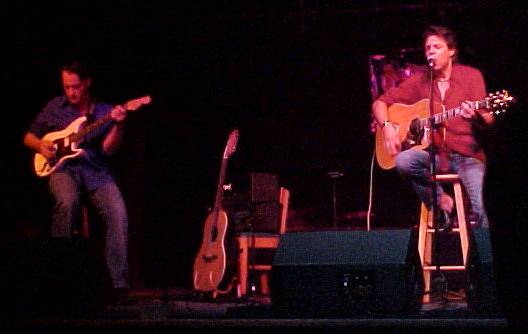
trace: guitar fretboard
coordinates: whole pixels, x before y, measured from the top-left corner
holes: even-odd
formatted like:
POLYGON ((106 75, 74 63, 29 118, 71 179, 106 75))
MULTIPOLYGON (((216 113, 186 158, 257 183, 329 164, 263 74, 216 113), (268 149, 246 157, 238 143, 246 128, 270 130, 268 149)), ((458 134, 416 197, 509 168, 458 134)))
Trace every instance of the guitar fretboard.
MULTIPOLYGON (((433 115, 433 120, 434 124, 439 124, 445 121, 458 116, 462 114, 463 110, 462 106, 457 106, 457 107, 442 111, 433 115)), ((479 101, 473 101, 469 102, 470 108, 474 110, 480 109, 484 108, 489 109, 488 99, 484 99, 479 101)), ((424 118, 419 120, 422 127, 427 126, 430 118, 424 118)))
POLYGON ((85 136, 89 133, 93 131, 97 128, 110 121, 111 119, 111 113, 107 113, 103 118, 98 119, 86 126, 81 129, 76 133, 72 134, 71 138, 72 142, 80 142, 83 138, 85 136))

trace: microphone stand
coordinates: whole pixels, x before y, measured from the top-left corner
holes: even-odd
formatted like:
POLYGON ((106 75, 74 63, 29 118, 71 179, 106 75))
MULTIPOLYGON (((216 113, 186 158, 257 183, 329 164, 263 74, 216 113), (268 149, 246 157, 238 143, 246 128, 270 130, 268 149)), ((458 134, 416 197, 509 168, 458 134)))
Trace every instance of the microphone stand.
POLYGON ((445 284, 445 278, 442 274, 436 249, 438 248, 438 235, 440 231, 436 213, 438 212, 438 204, 437 200, 438 188, 437 190, 438 185, 436 181, 436 162, 434 142, 435 138, 436 128, 434 114, 434 104, 433 100, 434 90, 434 80, 433 76, 434 72, 434 59, 428 59, 429 89, 429 128, 430 126, 429 137, 430 143, 429 147, 430 167, 431 193, 432 200, 431 207, 432 220, 434 231, 434 238, 431 245, 432 259, 432 263, 435 267, 435 272, 439 273, 439 283, 445 284))

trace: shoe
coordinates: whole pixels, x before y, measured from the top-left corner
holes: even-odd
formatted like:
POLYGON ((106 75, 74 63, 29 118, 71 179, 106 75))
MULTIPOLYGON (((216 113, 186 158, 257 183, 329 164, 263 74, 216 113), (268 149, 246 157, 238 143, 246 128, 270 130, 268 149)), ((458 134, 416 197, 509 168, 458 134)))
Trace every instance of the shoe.
POLYGON ((478 228, 482 225, 481 224, 478 217, 475 213, 471 212, 468 216, 468 220, 467 220, 469 224, 472 228, 478 228))
POLYGON ((444 210, 439 210, 436 221, 437 223, 437 227, 439 231, 443 231, 448 230, 452 228, 452 221, 450 217, 450 213, 444 210))

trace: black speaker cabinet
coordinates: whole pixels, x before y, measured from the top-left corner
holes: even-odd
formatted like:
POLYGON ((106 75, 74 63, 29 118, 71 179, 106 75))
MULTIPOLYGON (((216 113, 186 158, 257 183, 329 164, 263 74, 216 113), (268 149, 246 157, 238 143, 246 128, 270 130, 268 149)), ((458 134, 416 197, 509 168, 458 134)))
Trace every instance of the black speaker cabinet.
POLYGON ((278 231, 279 219, 279 209, 280 209, 278 201, 279 194, 278 175, 267 173, 251 173, 251 202, 253 209, 254 227, 254 231, 275 233, 278 231))
POLYGON ((247 173, 237 181, 235 185, 236 191, 230 194, 225 194, 223 201, 223 206, 227 210, 230 217, 236 224, 237 230, 247 232, 277 233, 279 226, 279 213, 280 209, 279 198, 279 182, 278 175, 267 173, 247 173))
POLYGON ((355 231, 332 231, 287 233, 282 236, 273 261, 271 281, 272 308, 277 317, 330 317, 353 316, 357 314, 391 314, 414 313, 421 307, 421 300, 423 293, 423 278, 417 250, 417 238, 415 230, 355 231))
POLYGON ((493 313, 498 311, 498 304, 496 287, 493 266, 492 251, 489 232, 488 228, 475 228, 471 232, 470 248, 468 262, 468 277, 469 281, 467 291, 467 297, 468 307, 477 312, 482 313, 493 313))

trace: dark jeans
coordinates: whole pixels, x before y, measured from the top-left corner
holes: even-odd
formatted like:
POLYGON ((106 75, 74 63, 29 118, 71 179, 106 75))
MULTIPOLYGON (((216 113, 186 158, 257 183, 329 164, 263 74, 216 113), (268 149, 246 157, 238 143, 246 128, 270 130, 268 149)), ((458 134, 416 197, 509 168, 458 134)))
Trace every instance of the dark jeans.
MULTIPOLYGON (((128 218, 125 204, 121 193, 115 182, 108 182, 88 194, 99 214, 105 226, 105 256, 111 280, 114 288, 129 288, 128 277, 127 242, 128 234, 128 218)), ((81 193, 82 185, 66 173, 57 172, 50 175, 50 190, 55 199, 51 232, 51 236, 55 238, 71 237, 72 225, 79 220, 81 209, 81 193)))
MULTIPOLYGON (((469 197, 473 213, 477 216, 478 222, 480 227, 488 227, 488 219, 483 204, 482 190, 485 167, 484 163, 475 158, 463 156, 457 153, 449 153, 449 172, 458 174, 465 189, 469 197)), ((399 153, 396 157, 396 167, 400 174, 410 178, 415 191, 422 202, 429 208, 432 206, 430 174, 430 155, 427 151, 416 149, 409 149, 399 153)), ((443 192, 442 187, 438 187, 438 196, 443 192)), ((438 162, 438 156, 436 161, 438 162)))

